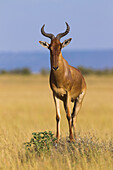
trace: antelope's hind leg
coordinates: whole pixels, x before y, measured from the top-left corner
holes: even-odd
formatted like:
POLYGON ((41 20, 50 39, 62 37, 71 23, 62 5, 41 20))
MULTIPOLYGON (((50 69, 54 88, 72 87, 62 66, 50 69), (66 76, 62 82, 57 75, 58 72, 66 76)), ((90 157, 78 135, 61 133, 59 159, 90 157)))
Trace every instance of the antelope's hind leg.
POLYGON ((57 125, 56 134, 57 142, 59 142, 60 136, 60 105, 59 100, 53 93, 54 103, 55 101, 56 115, 56 121, 57 125))
POLYGON ((67 98, 65 102, 64 100, 64 109, 65 109, 68 122, 69 128, 69 135, 70 141, 73 141, 74 140, 73 136, 72 127, 72 122, 71 118, 72 120, 70 108, 71 100, 69 93, 67 93, 67 98))
POLYGON ((72 124, 71 122, 73 129, 75 139, 76 137, 76 125, 78 112, 79 112, 82 105, 83 97, 84 99, 85 92, 82 92, 77 98, 74 103, 73 111, 71 115, 72 119, 72 124))

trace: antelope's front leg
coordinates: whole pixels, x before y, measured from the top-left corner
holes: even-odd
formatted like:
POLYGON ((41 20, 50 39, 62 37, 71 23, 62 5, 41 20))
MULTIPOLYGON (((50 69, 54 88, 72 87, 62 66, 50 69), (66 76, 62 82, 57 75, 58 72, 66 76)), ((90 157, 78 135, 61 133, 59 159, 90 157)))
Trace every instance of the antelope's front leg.
POLYGON ((69 93, 67 93, 67 104, 66 102, 67 110, 67 116, 69 127, 69 133, 70 141, 73 141, 75 139, 73 138, 72 125, 71 114, 70 109, 71 99, 69 93))
POLYGON ((60 136, 60 106, 59 99, 53 94, 54 101, 55 103, 56 113, 56 117, 57 129, 56 134, 57 142, 59 142, 60 136))

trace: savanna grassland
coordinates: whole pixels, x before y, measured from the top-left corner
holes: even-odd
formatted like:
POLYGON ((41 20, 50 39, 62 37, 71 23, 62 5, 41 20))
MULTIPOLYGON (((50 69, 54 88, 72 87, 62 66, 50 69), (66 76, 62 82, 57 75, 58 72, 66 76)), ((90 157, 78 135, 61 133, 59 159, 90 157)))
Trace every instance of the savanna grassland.
POLYGON ((52 152, 47 155, 40 156, 36 156, 36 154, 32 154, 26 155, 25 147, 23 143, 29 141, 30 141, 33 132, 51 131, 55 134, 56 123, 55 116, 55 111, 54 104, 51 91, 49 85, 49 76, 33 75, 26 76, 18 75, 0 75, 0 169, 7 170, 5 169, 16 170, 27 170, 25 169, 33 170, 40 169, 38 170, 53 169, 60 170, 64 169, 89 170, 113 170, 112 162, 113 146, 112 142, 113 136, 113 76, 87 76, 85 77, 87 84, 87 93, 84 99, 83 103, 82 108, 78 116, 77 125, 77 138, 76 145, 71 143, 67 142, 68 138, 68 125, 65 113, 61 102, 61 141, 58 146, 52 148, 52 152))

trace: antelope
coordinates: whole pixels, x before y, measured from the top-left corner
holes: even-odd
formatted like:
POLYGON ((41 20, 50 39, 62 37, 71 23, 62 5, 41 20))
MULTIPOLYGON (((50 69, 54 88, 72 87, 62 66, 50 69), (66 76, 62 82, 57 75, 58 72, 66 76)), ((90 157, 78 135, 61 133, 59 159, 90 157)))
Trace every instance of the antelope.
POLYGON ((68 45, 72 39, 72 38, 67 39, 62 43, 61 44, 60 39, 69 33, 70 29, 70 28, 67 22, 66 24, 66 28, 67 27, 65 32, 57 34, 56 38, 53 34, 49 33, 46 33, 44 30, 45 24, 43 25, 41 29, 41 33, 46 37, 50 38, 51 39, 51 43, 50 44, 44 41, 39 41, 40 44, 44 47, 49 49, 50 51, 50 60, 51 64, 50 79, 50 87, 53 93, 53 95, 56 111, 56 125, 57 123, 56 134, 57 142, 59 142, 60 136, 60 118, 61 120, 60 113, 60 109, 59 100, 63 101, 64 107, 66 114, 68 122, 69 128, 69 135, 70 141, 74 141, 74 136, 76 140, 76 127, 77 115, 81 107, 82 102, 85 94, 86 92, 86 85, 85 80, 80 71, 77 69, 68 64, 68 62, 63 58, 62 54, 61 49, 68 45), (71 102, 73 102, 74 103, 71 115, 71 102))

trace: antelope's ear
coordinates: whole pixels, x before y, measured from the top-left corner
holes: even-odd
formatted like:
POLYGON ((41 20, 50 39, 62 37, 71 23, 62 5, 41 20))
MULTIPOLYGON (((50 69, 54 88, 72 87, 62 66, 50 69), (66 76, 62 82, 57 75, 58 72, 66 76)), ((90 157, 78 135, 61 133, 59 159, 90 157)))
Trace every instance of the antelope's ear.
POLYGON ((71 42, 72 38, 70 38, 66 40, 62 43, 62 48, 63 48, 69 44, 71 42))
POLYGON ((43 41, 39 41, 39 42, 43 47, 48 48, 49 48, 49 44, 47 42, 43 41))

